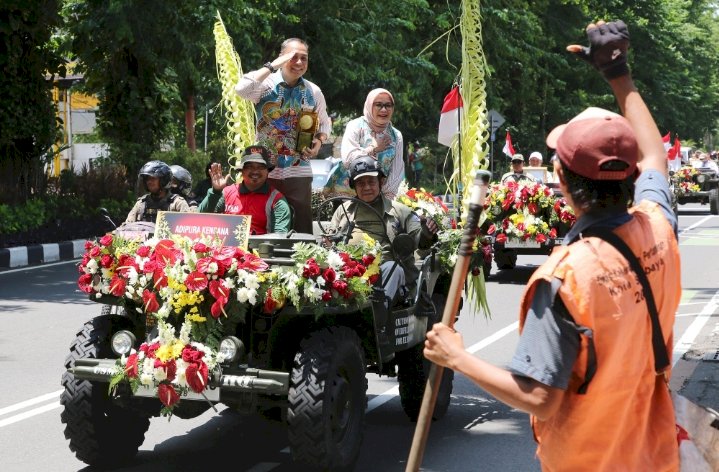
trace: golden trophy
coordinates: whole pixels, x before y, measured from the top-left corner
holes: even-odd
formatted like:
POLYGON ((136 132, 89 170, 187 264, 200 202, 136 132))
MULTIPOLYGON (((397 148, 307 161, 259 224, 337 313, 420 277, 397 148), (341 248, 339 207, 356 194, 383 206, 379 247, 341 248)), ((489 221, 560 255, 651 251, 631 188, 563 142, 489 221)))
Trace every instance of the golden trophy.
POLYGON ((301 110, 298 121, 298 134, 297 138, 296 151, 302 152, 305 147, 310 148, 312 147, 312 141, 317 131, 318 125, 318 113, 313 110, 301 110))

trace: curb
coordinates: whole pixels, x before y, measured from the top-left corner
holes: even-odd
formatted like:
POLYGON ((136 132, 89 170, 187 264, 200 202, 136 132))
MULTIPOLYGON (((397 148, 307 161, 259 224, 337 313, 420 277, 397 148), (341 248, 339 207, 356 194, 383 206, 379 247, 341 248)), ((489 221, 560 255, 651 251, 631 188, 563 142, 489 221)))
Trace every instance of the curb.
POLYGON ((83 255, 85 251, 84 246, 87 239, 79 239, 66 242, 43 244, 0 249, 0 268, 11 268, 32 265, 79 258, 83 255))

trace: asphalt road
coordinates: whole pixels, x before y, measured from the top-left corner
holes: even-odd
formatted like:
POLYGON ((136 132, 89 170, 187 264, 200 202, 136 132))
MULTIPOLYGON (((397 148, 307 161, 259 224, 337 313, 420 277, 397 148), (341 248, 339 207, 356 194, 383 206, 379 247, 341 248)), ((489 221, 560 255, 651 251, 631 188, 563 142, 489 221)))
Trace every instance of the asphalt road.
MULTIPOLYGON (((91 470, 73 456, 63 435, 59 406, 60 378, 70 342, 85 321, 99 313, 100 307, 76 291, 77 270, 73 262, 22 269, 0 271, 0 422, 0 454, 3 472, 91 470)), ((245 417, 225 409, 190 420, 154 418, 135 462, 119 471, 187 471, 210 470, 230 462, 236 471, 295 471, 287 447, 286 432, 281 423, 257 417, 245 417)), ((719 350, 717 314, 719 305, 719 217, 708 215, 707 207, 691 204, 680 207, 683 296, 675 327, 675 373, 672 384, 698 402, 719 410, 714 373, 719 365, 704 358, 719 350)), ((461 376, 456 377, 448 416, 431 425, 422 471, 540 471, 539 463, 534 459, 534 445, 526 415, 499 403, 461 376)), ((456 326, 463 334, 469 351, 501 366, 509 361, 516 342, 516 316, 520 297, 528 277, 545 256, 520 256, 516 270, 493 272, 487 287, 492 319, 464 310, 456 326)), ((408 420, 400 406, 395 379, 369 375, 369 410, 366 418, 363 447, 356 471, 404 471, 415 425, 408 420)))

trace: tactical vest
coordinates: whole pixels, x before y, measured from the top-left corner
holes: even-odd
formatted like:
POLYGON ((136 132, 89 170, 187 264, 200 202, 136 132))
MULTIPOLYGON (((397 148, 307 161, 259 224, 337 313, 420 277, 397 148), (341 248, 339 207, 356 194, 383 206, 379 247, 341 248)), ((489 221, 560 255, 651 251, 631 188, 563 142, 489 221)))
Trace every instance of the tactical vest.
POLYGON ((141 197, 141 206, 138 213, 138 221, 143 221, 155 223, 158 211, 168 211, 172 203, 176 200, 178 196, 169 192, 168 192, 166 196, 158 200, 152 198, 150 194, 147 194, 141 197))
MULTIPOLYGON (((520 307, 520 331, 524 324, 538 280, 562 280, 559 295, 582 333, 579 351, 559 410, 547 420, 531 419, 543 471, 678 470, 678 456, 673 405, 664 377, 655 375, 651 336, 651 321, 641 287, 625 258, 610 244, 596 237, 585 237, 568 246, 556 248, 549 258, 530 278, 520 307)), ((645 201, 630 210, 634 218, 614 231, 637 256, 651 283, 668 352, 672 353, 672 337, 674 318, 681 294, 679 249, 673 230, 657 204, 645 201)))
POLYGON ((255 192, 239 193, 239 184, 224 187, 223 194, 226 214, 247 215, 251 216, 250 234, 259 235, 272 232, 272 211, 276 204, 284 196, 273 187, 269 193, 259 193, 255 192))

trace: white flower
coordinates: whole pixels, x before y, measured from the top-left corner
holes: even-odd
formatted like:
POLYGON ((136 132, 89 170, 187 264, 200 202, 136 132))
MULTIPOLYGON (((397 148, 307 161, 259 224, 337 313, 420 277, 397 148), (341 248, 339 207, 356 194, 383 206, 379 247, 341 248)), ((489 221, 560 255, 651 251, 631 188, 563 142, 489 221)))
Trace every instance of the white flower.
POLYGON ((87 263, 86 268, 87 272, 93 274, 97 273, 98 267, 99 267, 97 261, 94 259, 90 259, 87 263))
POLYGON ((153 375, 156 382, 161 382, 166 379, 167 379, 167 373, 163 367, 158 367, 153 369, 153 375))
POLYGON ((327 258, 327 264, 336 271, 340 270, 343 266, 344 263, 338 252, 331 251, 327 258))

